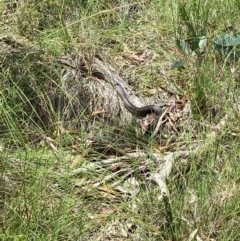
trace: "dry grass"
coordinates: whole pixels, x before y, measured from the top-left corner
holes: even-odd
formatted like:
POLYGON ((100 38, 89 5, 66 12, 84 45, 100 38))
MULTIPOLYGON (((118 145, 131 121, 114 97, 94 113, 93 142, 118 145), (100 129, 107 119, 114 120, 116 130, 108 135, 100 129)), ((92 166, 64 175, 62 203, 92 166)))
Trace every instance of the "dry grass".
POLYGON ((85 4, 73 1, 28 2, 20 1, 12 1, 0 4, 1 15, 0 58, 1 69, 0 110, 0 171, 1 175, 0 190, 0 240, 7 240, 212 240, 239 240, 240 207, 239 202, 240 191, 239 186, 239 98, 238 71, 232 73, 233 66, 226 59, 222 60, 213 50, 211 40, 218 32, 235 31, 239 30, 239 1, 221 1, 217 4, 206 1, 145 1, 134 6, 126 1, 91 1, 85 4), (191 107, 191 113, 174 121, 177 113, 169 113, 168 118, 172 120, 172 126, 165 125, 158 140, 152 143, 151 150, 165 156, 167 152, 177 153, 184 150, 189 155, 176 158, 175 163, 167 182, 171 211, 167 210, 164 202, 158 200, 161 190, 155 185, 149 183, 146 177, 156 169, 153 163, 145 164, 146 157, 121 158, 131 146, 139 146, 141 135, 138 130, 131 130, 125 146, 115 138, 102 144, 101 139, 94 145, 88 145, 90 140, 89 133, 83 130, 74 131, 70 124, 66 130, 61 125, 58 110, 52 108, 50 101, 45 98, 47 84, 56 82, 61 77, 61 70, 56 64, 56 57, 78 53, 91 54, 99 51, 106 53, 117 73, 148 101, 163 105, 169 105, 171 101, 179 100, 178 105, 189 103, 191 107), (204 35, 209 39, 204 53, 197 53, 196 57, 187 56, 176 45, 175 39, 195 39, 204 35), (178 59, 185 59, 188 64, 182 71, 169 69, 178 59), (37 111, 40 104, 50 116, 47 126, 37 111), (102 160, 117 159, 109 164, 102 164, 102 160))

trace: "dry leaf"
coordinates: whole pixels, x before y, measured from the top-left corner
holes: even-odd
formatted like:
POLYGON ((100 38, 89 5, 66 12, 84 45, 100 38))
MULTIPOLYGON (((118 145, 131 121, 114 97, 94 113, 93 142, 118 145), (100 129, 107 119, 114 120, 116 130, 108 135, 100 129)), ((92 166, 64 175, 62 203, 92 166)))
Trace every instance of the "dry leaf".
POLYGON ((104 114, 108 112, 104 110, 96 110, 98 111, 95 111, 90 115, 93 116, 101 114, 104 114))
POLYGON ((117 196, 118 195, 114 190, 109 188, 106 186, 101 186, 97 188, 99 190, 113 195, 117 196))
POLYGON ((145 60, 145 59, 135 54, 133 54, 129 56, 129 58, 140 62, 144 62, 145 60))
POLYGON ((75 157, 74 158, 72 162, 72 165, 71 166, 73 167, 80 163, 82 161, 83 155, 81 154, 79 155, 78 155, 75 157))

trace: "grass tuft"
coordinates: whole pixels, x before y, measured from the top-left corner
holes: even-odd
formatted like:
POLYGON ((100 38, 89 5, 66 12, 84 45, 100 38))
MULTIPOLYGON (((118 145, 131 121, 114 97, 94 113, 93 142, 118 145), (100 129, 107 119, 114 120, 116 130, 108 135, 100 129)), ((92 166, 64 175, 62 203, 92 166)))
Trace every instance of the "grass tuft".
POLYGON ((117 0, 61 1, 6 1, 0 3, 0 67, 0 240, 182 240, 240 240, 239 161, 240 155, 239 124, 239 76, 238 63, 229 61, 229 56, 223 58, 214 51, 212 40, 218 34, 224 32, 232 34, 239 32, 239 0, 211 2, 207 0, 135 1, 117 0), (84 54, 89 56, 102 51, 108 56, 117 73, 149 102, 166 105, 177 99, 177 105, 189 103, 189 114, 180 120, 176 112, 169 115, 172 124, 164 127, 158 140, 152 143, 152 151, 165 155, 169 152, 191 152, 187 157, 181 156, 176 158, 174 167, 168 179, 169 203, 159 200, 160 189, 146 181, 149 173, 156 171, 153 164, 147 166, 141 157, 120 158, 129 150, 145 147, 147 143, 140 130, 133 126, 105 125, 104 121, 95 122, 95 129, 91 130, 93 118, 80 108, 82 102, 68 90, 70 83, 63 78, 64 71, 56 62, 57 57, 84 54), (207 40, 203 50, 197 49, 194 55, 188 55, 176 44, 183 40, 193 48, 204 35, 207 40), (180 71, 169 69, 179 58, 185 60, 187 65, 180 71), (107 159, 116 162, 103 163, 107 159), (176 125, 175 132, 170 128, 176 125))

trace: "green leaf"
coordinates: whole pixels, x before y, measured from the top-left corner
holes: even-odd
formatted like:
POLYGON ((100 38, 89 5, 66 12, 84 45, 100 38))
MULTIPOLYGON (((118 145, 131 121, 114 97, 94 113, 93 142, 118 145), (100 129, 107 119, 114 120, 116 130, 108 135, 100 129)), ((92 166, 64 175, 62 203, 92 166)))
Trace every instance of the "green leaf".
POLYGON ((223 57, 229 56, 230 60, 237 61, 239 60, 240 54, 239 48, 240 44, 240 35, 238 34, 224 34, 224 33, 216 36, 213 41, 215 48, 216 51, 223 57))
POLYGON ((199 41, 198 45, 201 52, 205 50, 204 49, 206 46, 207 40, 206 36, 202 36, 199 41))
POLYGON ((190 54, 191 50, 188 44, 185 40, 181 40, 180 43, 180 45, 183 49, 186 54, 190 54))
POLYGON ((186 39, 184 40, 178 40, 177 43, 178 46, 183 49, 184 52, 188 55, 195 56, 197 55, 197 51, 200 50, 200 52, 203 52, 206 45, 207 39, 205 36, 203 36, 199 38, 186 39))
POLYGON ((234 34, 220 34, 216 36, 213 41, 216 45, 223 47, 235 46, 240 44, 240 35, 234 34))
POLYGON ((176 62, 172 65, 171 69, 181 69, 185 68, 186 62, 187 61, 181 60, 180 60, 176 62))

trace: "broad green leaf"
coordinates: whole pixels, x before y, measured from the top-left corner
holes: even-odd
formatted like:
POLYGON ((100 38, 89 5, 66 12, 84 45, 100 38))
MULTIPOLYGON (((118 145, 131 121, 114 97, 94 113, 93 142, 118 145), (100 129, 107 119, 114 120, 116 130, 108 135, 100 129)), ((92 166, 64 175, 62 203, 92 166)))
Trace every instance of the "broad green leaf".
POLYGON ((172 65, 171 69, 181 69, 185 68, 186 62, 187 61, 181 60, 180 60, 176 62, 172 65))
POLYGON ((220 34, 216 36, 213 41, 215 44, 220 46, 223 47, 235 46, 240 44, 240 35, 234 34, 220 34))
POLYGON ((238 34, 220 34, 216 36, 213 41, 214 43, 215 49, 222 57, 226 57, 227 55, 231 60, 235 61, 238 61, 240 56, 239 48, 240 44, 240 35, 238 34))

